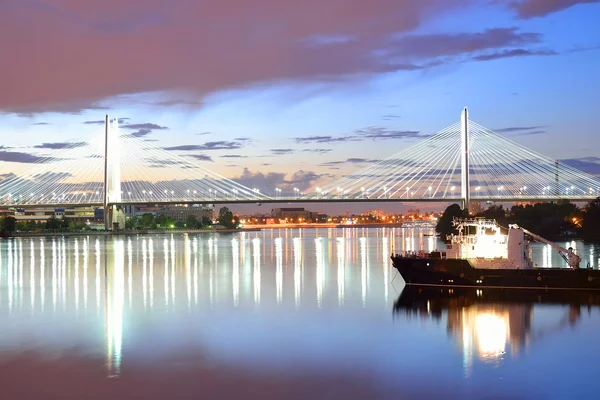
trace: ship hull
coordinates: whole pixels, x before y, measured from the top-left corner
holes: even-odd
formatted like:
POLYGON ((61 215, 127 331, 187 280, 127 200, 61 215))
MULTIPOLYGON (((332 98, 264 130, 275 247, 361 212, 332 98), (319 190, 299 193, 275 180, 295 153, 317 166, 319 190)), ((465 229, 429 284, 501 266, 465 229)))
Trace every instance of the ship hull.
POLYGON ((491 269, 475 268, 465 259, 412 258, 392 256, 393 265, 408 285, 464 287, 513 288, 546 289, 595 290, 600 290, 600 270, 586 269, 548 268, 524 269, 491 269))

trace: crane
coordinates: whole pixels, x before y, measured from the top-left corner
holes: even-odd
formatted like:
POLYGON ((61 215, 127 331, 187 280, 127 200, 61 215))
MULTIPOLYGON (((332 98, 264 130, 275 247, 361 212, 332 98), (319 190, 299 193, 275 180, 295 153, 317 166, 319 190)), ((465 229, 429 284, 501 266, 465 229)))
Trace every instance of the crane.
POLYGON ((581 261, 581 257, 574 253, 572 246, 567 249, 558 245, 555 243, 550 241, 519 226, 515 224, 510 224, 508 228, 515 229, 520 229, 526 234, 530 236, 535 240, 549 245, 558 251, 558 252, 571 268, 578 269, 581 261))

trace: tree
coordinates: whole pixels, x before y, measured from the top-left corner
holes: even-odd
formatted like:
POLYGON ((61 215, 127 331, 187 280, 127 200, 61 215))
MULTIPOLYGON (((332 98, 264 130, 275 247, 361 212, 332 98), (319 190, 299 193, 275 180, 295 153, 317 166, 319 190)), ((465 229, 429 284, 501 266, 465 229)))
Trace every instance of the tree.
POLYGON ((64 217, 63 216, 61 223, 60 231, 62 232, 66 232, 73 231, 74 229, 74 224, 72 220, 68 218, 64 217))
POLYGON ((155 229, 156 227, 156 221, 154 215, 151 213, 144 213, 140 219, 139 221, 139 225, 141 228, 148 229, 155 229))
POLYGON ((492 205, 487 209, 479 213, 475 216, 487 219, 492 219, 496 220, 499 225, 507 227, 507 221, 506 212, 502 205, 492 205))
POLYGON ((582 235, 585 240, 596 241, 600 241, 600 196, 594 200, 588 203, 584 209, 582 224, 582 235))
POLYGON ((439 220, 436 226, 436 230, 440 235, 442 239, 446 240, 446 236, 453 233, 457 233, 457 232, 452 224, 453 218, 462 218, 466 217, 468 212, 466 210, 462 210, 458 204, 453 204, 448 206, 439 220))
POLYGON ((134 215, 126 219, 126 224, 125 228, 129 230, 133 230, 138 228, 139 224, 139 220, 137 216, 134 215))
POLYGON ((51 216, 46 222, 46 227, 45 225, 46 230, 53 231, 60 231, 62 227, 62 221, 57 219, 56 218, 55 216, 51 216))
POLYGON ((232 212, 226 207, 222 207, 219 211, 218 223, 223 226, 224 226, 229 229, 232 229, 236 227, 239 222, 239 219, 236 224, 236 221, 232 212))
POLYGON ((16 229, 16 219, 12 216, 6 216, 4 217, 3 217, 0 224, 1 226, 1 231, 5 233, 11 233, 15 231, 16 229))
POLYGON ((192 229, 198 229, 202 227, 202 225, 201 221, 199 221, 195 215, 192 214, 188 216, 186 220, 186 224, 187 228, 192 229))

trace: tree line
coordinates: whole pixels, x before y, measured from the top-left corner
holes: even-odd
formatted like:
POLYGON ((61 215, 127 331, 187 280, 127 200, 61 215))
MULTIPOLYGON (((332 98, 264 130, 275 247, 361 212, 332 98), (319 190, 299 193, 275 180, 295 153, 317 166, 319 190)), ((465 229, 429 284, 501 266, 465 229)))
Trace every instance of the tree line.
MULTIPOLYGON (((2 233, 25 232, 78 232, 90 230, 90 226, 83 222, 75 222, 67 217, 57 218, 54 216, 45 221, 38 221, 28 220, 19 221, 13 216, 8 215, 0 219, 0 230, 2 233)), ((200 219, 194 215, 189 215, 185 221, 175 221, 171 218, 163 214, 156 216, 151 213, 146 213, 139 217, 135 216, 127 218, 125 229, 130 230, 176 229, 200 229, 214 225, 212 221, 206 217, 200 219)), ((219 211, 218 224, 223 226, 228 229, 238 228, 239 224, 239 219, 226 207, 222 207, 219 211)))
MULTIPOLYGON (((515 224, 551 240, 563 238, 568 234, 572 234, 587 241, 593 241, 600 242, 600 197, 587 203, 582 209, 566 200, 557 202, 541 203, 522 205, 516 205, 506 209, 501 205, 492 205, 487 209, 476 214, 475 218, 495 219, 499 225, 506 227, 510 224, 515 224)), ((452 221, 454 217, 469 217, 467 210, 461 210, 460 206, 455 203, 447 207, 437 224, 436 230, 444 240, 448 234, 455 233, 452 221)))

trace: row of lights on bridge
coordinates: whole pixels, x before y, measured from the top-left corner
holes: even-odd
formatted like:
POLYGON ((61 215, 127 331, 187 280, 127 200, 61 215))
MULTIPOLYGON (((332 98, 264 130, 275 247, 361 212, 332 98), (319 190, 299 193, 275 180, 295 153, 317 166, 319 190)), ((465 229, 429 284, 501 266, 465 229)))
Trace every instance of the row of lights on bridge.
MULTIPOLYGON (((14 196, 10 193, 6 195, 0 195, 0 201, 11 198, 20 200, 27 200, 26 196, 18 194, 14 196)), ((100 195, 100 191, 90 192, 76 192, 71 195, 75 197, 80 196, 85 200, 88 195, 100 195)), ((197 198, 198 191, 188 189, 184 192, 188 196, 177 200, 197 198)), ((210 199, 216 199, 219 193, 218 189, 208 189, 208 194, 210 199)), ((348 194, 348 190, 337 186, 337 196, 340 198, 348 194)), ((165 199, 175 199, 175 191, 164 190, 165 199)), ((362 198, 370 198, 370 191, 372 190, 361 187, 362 198)), ((69 194, 63 194, 57 196, 53 191, 51 199, 53 200, 57 198, 63 200, 69 196, 69 194)), ((564 195, 574 194, 575 186, 571 186, 564 189, 564 195)), ((295 199, 306 194, 295 187, 293 189, 295 199)), ((553 186, 546 186, 542 188, 542 195, 549 194, 553 186)), ((157 192, 142 190, 142 197, 155 195, 157 192)), ((329 193, 317 186, 316 191, 320 196, 325 196, 329 193)), ((381 189, 384 196, 388 196, 391 189, 384 185, 381 189)), ((415 195, 415 191, 410 191, 411 187, 406 187, 406 198, 415 195)), ((283 198, 281 188, 275 188, 276 198, 283 198)), ((518 189, 520 195, 527 194, 527 186, 523 186, 518 189)), ((252 188, 252 194, 257 197, 262 194, 258 188, 252 188)), ((232 195, 236 200, 239 192, 238 189, 232 189, 232 195)), ((505 186, 497 186, 498 194, 506 190, 505 186)), ((128 199, 131 199, 132 191, 121 191, 122 195, 127 193, 128 199)), ((432 186, 428 186, 427 193, 433 198, 432 190, 432 186)), ((452 197, 456 189, 456 186, 451 186, 450 190, 452 197)), ((591 196, 594 192, 592 187, 587 187, 591 196)), ((222 189, 221 193, 227 197, 229 193, 222 189)), ((478 193, 482 187, 478 186, 473 189, 478 193)), ((40 196, 41 201, 50 194, 40 196)), ((29 197, 31 199, 35 196, 32 192, 29 197)), ((600 194, 600 187, 596 190, 600 194)), ((399 188, 394 194, 400 191, 399 188)))

